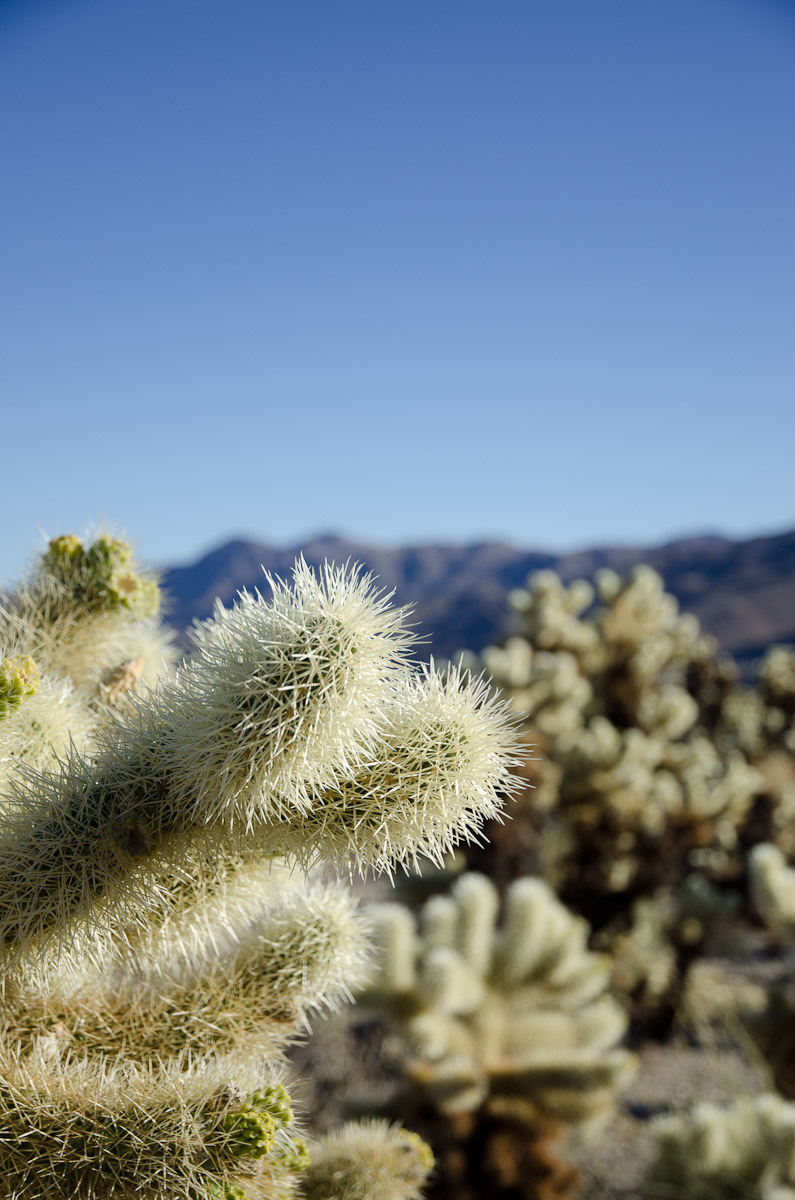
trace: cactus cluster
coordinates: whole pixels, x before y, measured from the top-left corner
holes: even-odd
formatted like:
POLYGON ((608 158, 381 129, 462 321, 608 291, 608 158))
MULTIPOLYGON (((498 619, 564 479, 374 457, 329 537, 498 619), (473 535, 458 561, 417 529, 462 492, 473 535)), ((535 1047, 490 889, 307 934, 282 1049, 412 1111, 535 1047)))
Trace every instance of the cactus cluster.
POLYGON ((372 911, 378 949, 376 973, 366 995, 397 1023, 404 1041, 406 1092, 395 1100, 397 1112, 428 1134, 439 1161, 438 1196, 536 1196, 536 1188, 574 1184, 574 1173, 538 1147, 559 1138, 565 1129, 592 1129, 612 1110, 617 1088, 631 1073, 632 1058, 618 1046, 628 1024, 623 1011, 605 992, 611 968, 608 958, 587 951, 588 924, 568 912, 544 883, 536 879, 517 880, 509 887, 501 920, 497 888, 480 873, 464 873, 448 894, 434 896, 425 903, 417 919, 401 904, 384 904, 372 911))
POLYGON ((186 660, 112 708, 99 685, 111 689, 137 624, 153 621, 154 585, 121 543, 102 537, 89 546, 67 536, 55 539, 33 575, 2 601, 0 637, 3 725, 10 727, 50 677, 93 715, 88 738, 49 746, 49 760, 9 754, 0 809, 0 1197, 16 1200, 211 1200, 264 1200, 303 1193, 312 1199, 370 1195, 368 1179, 390 1179, 389 1200, 411 1200, 431 1166, 427 1148, 403 1131, 366 1125, 308 1153, 285 1090, 284 1048, 304 1030, 310 1013, 346 998, 362 974, 367 934, 346 889, 313 873, 326 862, 385 871, 425 855, 439 860, 455 843, 476 834, 515 787, 516 732, 503 704, 465 677, 416 668, 404 617, 358 571, 328 567, 317 577, 301 562, 289 584, 272 579, 272 600, 249 594, 196 628, 186 660))
POLYGON ((675 599, 665 592, 659 575, 642 565, 623 581, 610 569, 598 572, 595 590, 583 579, 566 587, 552 572, 538 572, 510 596, 525 629, 501 648, 486 649, 483 658, 496 683, 507 690, 536 740, 539 755, 533 763, 542 805, 547 797, 562 828, 558 862, 549 864, 564 894, 574 893, 577 883, 603 894, 631 892, 637 881, 647 884, 664 869, 656 840, 673 826, 686 853, 709 847, 731 852, 759 781, 740 751, 721 755, 699 723, 700 707, 688 685, 689 677, 715 650, 692 616, 679 614, 675 599), (584 617, 597 597, 601 604, 584 617))
POLYGON ((745 853, 763 832, 786 847, 795 808, 795 756, 792 743, 794 651, 778 647, 764 660, 757 689, 739 687, 734 663, 718 654, 714 640, 703 635, 694 616, 681 613, 652 568, 639 565, 624 580, 608 568, 597 573, 594 587, 582 579, 567 586, 550 571, 536 573, 510 597, 522 631, 484 652, 482 661, 524 722, 526 739, 536 750, 523 772, 532 784, 515 822, 487 831, 491 843, 469 857, 472 864, 502 882, 533 870, 541 873, 572 908, 587 915, 597 931, 597 944, 617 954, 617 981, 628 990, 637 1009, 659 1006, 678 988, 684 970, 713 924, 735 914, 746 882, 745 853))

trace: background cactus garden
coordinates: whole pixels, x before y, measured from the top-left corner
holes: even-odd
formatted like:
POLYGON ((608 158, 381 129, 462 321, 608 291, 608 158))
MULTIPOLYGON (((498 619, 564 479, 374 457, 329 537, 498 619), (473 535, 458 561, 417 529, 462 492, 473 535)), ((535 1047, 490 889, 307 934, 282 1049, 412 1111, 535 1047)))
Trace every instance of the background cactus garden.
POLYGON ((468 854, 470 862, 501 883, 527 873, 540 873, 573 910, 584 915, 595 929, 594 944, 615 956, 614 983, 625 996, 637 1028, 662 1036, 673 1018, 690 963, 702 953, 706 941, 738 918, 753 916, 748 897, 748 853, 757 842, 770 840, 790 850, 795 796, 795 747, 792 730, 794 650, 774 647, 761 664, 756 686, 739 686, 735 665, 678 605, 651 568, 640 567, 624 578, 604 569, 593 584, 580 580, 566 587, 549 571, 535 574, 510 597, 525 631, 484 652, 482 662, 464 656, 471 669, 485 666, 524 723, 525 741, 535 748, 522 771, 534 788, 524 794, 513 822, 488 827, 486 844, 468 854))

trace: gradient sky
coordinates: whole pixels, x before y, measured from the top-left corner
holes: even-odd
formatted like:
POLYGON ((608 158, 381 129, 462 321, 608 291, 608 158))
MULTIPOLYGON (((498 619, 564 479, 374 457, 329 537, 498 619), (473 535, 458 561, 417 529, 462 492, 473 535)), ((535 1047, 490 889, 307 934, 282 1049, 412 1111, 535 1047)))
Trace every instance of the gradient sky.
POLYGON ((556 550, 609 542, 651 542, 706 529, 741 536, 795 525, 795 3, 758 0, 0 0, 0 381, 3 415, 0 579, 11 579, 48 536, 103 522, 136 538, 146 558, 179 563, 236 534, 289 545, 310 533, 333 530, 385 544, 494 538, 556 550))

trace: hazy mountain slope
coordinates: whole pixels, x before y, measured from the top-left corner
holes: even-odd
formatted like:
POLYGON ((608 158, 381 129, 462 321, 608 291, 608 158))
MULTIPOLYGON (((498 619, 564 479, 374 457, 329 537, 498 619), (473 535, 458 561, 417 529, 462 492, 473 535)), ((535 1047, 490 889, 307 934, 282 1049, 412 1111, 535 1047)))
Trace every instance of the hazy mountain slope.
POLYGON ((529 572, 549 566, 567 579, 592 576, 601 565, 625 572, 638 562, 648 562, 659 571, 685 611, 692 611, 725 648, 746 663, 775 641, 795 642, 795 536, 794 532, 740 541, 719 537, 687 538, 656 547, 605 547, 559 556, 493 543, 456 546, 417 546, 390 549, 358 543, 331 535, 318 537, 299 546, 281 549, 243 540, 228 542, 192 565, 169 569, 164 574, 164 585, 171 598, 169 617, 180 629, 210 614, 215 597, 230 604, 241 587, 268 589, 260 566, 277 575, 288 575, 296 556, 302 553, 311 566, 320 566, 326 560, 360 562, 379 577, 380 586, 395 591, 397 602, 414 604, 418 631, 428 639, 425 652, 447 657, 462 646, 477 650, 509 630, 508 590, 523 583, 529 572))

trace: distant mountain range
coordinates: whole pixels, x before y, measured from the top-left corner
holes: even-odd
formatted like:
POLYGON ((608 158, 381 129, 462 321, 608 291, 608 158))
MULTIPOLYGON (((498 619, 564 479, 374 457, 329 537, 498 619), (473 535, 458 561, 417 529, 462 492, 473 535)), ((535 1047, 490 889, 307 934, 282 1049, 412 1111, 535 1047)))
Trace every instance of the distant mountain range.
POLYGON ((623 574, 636 564, 647 562, 661 574, 668 590, 678 598, 683 611, 694 612, 709 633, 746 668, 772 643, 795 643, 795 532, 738 541, 714 535, 686 538, 654 547, 606 547, 557 556, 494 542, 455 546, 431 545, 387 549, 326 534, 285 550, 250 541, 235 540, 216 549, 192 565, 165 570, 162 583, 170 600, 166 617, 182 632, 196 618, 209 617, 216 596, 229 605, 240 588, 266 590, 262 569, 286 577, 300 553, 309 564, 358 562, 378 576, 379 586, 394 592, 396 603, 412 604, 418 633, 426 639, 421 653, 447 658, 463 647, 477 651, 512 631, 507 591, 523 584, 531 571, 551 567, 567 582, 579 577, 590 578, 599 567, 608 566, 623 574))

